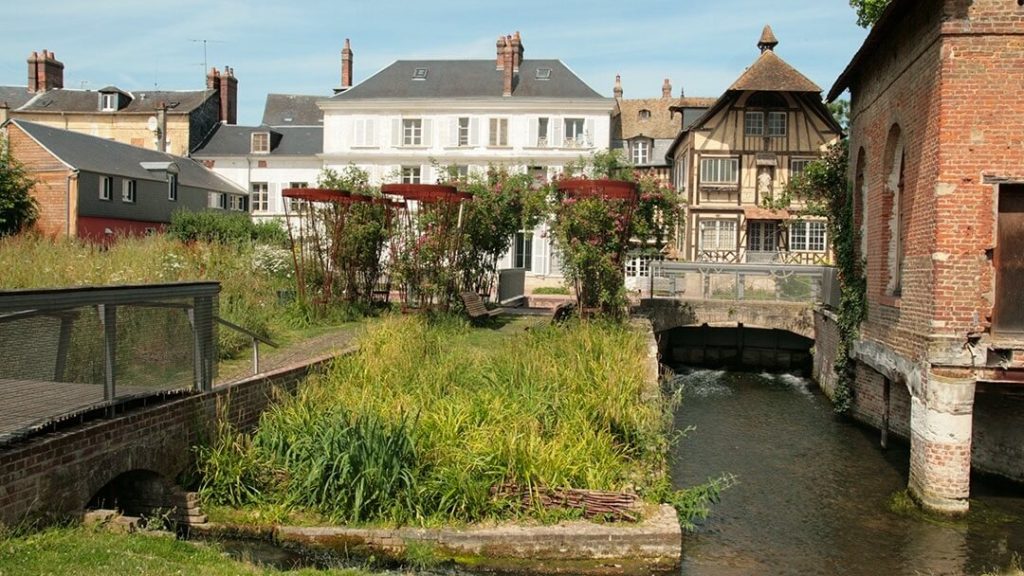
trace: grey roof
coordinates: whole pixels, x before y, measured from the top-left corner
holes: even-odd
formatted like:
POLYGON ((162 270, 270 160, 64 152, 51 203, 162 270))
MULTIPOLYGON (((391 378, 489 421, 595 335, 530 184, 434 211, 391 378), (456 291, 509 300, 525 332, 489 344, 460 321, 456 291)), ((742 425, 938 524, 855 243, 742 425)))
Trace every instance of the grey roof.
POLYGON ((105 139, 16 119, 9 122, 24 131, 41 145, 66 164, 77 170, 144 180, 163 180, 143 167, 142 163, 163 163, 172 162, 179 168, 179 184, 186 186, 208 190, 232 193, 245 193, 242 189, 191 159, 128 145, 105 139))
POLYGON ((211 137, 192 153, 193 157, 249 156, 251 147, 251 135, 255 132, 271 132, 271 150, 269 154, 261 154, 258 156, 314 156, 323 152, 323 128, 304 126, 287 127, 249 126, 225 125, 221 124, 216 127, 211 137))
MULTIPOLYGON (((496 69, 495 59, 483 60, 399 60, 350 89, 332 97, 331 101, 342 101, 362 99, 473 98, 492 97, 501 99, 503 91, 503 71, 496 69), (425 79, 412 79, 416 68, 426 68, 425 79)), ((521 64, 517 83, 513 87, 512 98, 539 98, 600 99, 604 98, 585 83, 561 61, 553 60, 524 60, 521 64), (537 69, 550 69, 550 76, 547 80, 537 79, 537 69)))
POLYGON ((263 125, 275 127, 280 126, 323 126, 323 111, 315 104, 326 97, 321 96, 278 94, 271 93, 267 95, 262 122, 263 125))
MULTIPOLYGON (((165 102, 169 108, 168 114, 182 114, 191 112, 200 106, 209 98, 214 96, 218 93, 212 90, 188 91, 150 91, 126 92, 113 87, 107 87, 104 91, 117 91, 131 96, 131 102, 116 113, 128 113, 153 114, 159 102, 165 102)), ((18 110, 24 112, 73 112, 80 113, 99 112, 99 91, 68 89, 55 89, 35 95, 18 110)))
POLYGON ((17 109, 26 103, 34 94, 28 92, 27 86, 0 86, 0 102, 6 102, 11 109, 17 109))

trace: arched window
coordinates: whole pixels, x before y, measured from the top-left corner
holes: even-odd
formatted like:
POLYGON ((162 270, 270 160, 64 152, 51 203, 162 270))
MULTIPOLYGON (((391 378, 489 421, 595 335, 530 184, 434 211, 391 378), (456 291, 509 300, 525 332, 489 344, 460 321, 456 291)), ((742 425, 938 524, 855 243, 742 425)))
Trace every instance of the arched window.
POLYGON ((862 146, 857 153, 857 158, 853 191, 854 229, 858 230, 860 236, 859 251, 859 256, 864 259, 868 253, 867 247, 868 193, 865 175, 866 171, 866 153, 862 146))
POLYGON ((909 203, 904 190, 904 144, 901 130, 899 124, 894 124, 890 129, 885 147, 883 175, 885 179, 882 213, 888 214, 887 225, 883 227, 883 233, 886 238, 887 270, 886 290, 889 294, 897 297, 901 295, 906 233, 906 222, 909 203))

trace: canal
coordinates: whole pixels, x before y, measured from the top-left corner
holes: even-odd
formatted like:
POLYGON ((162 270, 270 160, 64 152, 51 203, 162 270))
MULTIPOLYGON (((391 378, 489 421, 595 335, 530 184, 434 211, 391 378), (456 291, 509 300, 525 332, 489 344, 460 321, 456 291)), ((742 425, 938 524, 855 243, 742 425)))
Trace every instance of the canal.
POLYGON ((948 575, 980 574, 1010 565, 1013 554, 1024 555, 1024 495, 1019 486, 1008 486, 980 479, 972 480, 972 514, 960 521, 937 521, 893 506, 893 495, 906 488, 910 447, 892 441, 887 452, 878 448, 878 434, 833 414, 831 404, 811 380, 796 376, 692 369, 676 365, 674 385, 682 388, 683 401, 674 418, 678 430, 690 429, 677 448, 671 467, 676 486, 689 486, 723 474, 735 475, 735 484, 722 493, 709 518, 684 539, 683 576, 771 574, 830 575, 948 575))

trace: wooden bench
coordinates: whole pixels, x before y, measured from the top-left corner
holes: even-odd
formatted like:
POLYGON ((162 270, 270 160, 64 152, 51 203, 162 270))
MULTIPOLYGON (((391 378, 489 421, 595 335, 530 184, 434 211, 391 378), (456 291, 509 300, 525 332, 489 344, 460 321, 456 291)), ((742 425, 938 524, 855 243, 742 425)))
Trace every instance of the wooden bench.
POLYGON ((472 321, 494 317, 503 313, 504 309, 502 308, 488 309, 478 293, 469 291, 460 293, 461 298, 466 312, 472 321))

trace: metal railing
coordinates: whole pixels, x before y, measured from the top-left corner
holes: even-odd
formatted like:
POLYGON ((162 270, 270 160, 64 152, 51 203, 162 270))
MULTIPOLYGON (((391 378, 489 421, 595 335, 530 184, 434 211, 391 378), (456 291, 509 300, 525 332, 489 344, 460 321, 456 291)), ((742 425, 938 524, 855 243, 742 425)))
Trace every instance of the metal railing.
POLYGON ((225 323, 217 318, 219 282, 197 282, 152 285, 4 291, 0 292, 0 401, 6 408, 0 415, 0 442, 99 408, 110 408, 122 402, 182 390, 211 391, 217 367, 217 325, 225 323))
POLYGON ((824 278, 833 269, 825 266, 755 263, 742 264, 715 262, 689 262, 661 261, 651 263, 651 274, 643 292, 650 297, 714 300, 802 302, 813 303, 821 302, 825 294, 823 287, 824 278))

